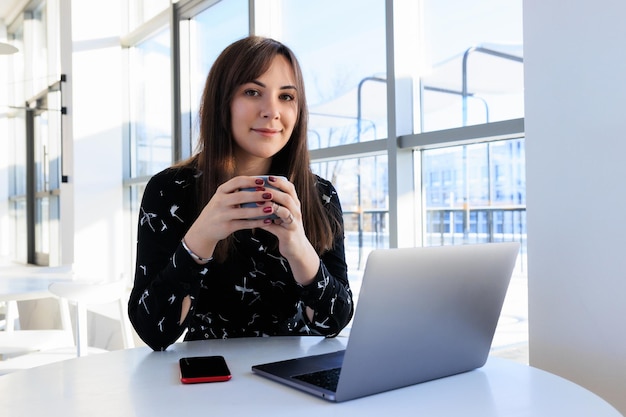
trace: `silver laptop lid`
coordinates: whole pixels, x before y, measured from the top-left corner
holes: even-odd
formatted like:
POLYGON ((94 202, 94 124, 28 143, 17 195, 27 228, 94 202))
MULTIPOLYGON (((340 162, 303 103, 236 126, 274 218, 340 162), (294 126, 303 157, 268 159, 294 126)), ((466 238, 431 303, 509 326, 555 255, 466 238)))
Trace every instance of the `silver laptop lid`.
POLYGON ((343 401, 463 372, 483 366, 486 361, 520 245, 512 242, 438 247, 387 249, 375 250, 369 255, 336 395, 336 401, 343 401))

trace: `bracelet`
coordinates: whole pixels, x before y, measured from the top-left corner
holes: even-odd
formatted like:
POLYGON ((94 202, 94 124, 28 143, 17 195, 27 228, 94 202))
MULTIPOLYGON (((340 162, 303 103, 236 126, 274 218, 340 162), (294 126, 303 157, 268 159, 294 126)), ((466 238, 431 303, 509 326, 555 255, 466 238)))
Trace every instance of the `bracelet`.
POLYGON ((186 244, 183 237, 181 241, 181 243, 183 247, 192 258, 196 261, 202 264, 205 264, 211 261, 213 258, 212 256, 208 258, 202 258, 193 252, 186 244))

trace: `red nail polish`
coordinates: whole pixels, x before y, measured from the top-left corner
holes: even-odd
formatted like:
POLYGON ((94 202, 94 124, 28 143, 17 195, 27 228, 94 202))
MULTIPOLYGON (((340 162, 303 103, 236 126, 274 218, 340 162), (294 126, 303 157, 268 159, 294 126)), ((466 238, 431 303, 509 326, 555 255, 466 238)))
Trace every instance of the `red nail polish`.
POLYGON ((276 177, 272 176, 269 176, 268 179, 270 182, 274 182, 276 181, 276 177))
POLYGON ((255 184, 260 185, 264 184, 264 183, 263 179, 259 178, 255 179, 255 184))
POLYGON ((266 218, 268 219, 264 219, 264 223, 267 224, 271 224, 273 222, 272 219, 266 218))
POLYGON ((265 191, 265 187, 256 187, 256 191, 265 191))
POLYGON ((262 198, 266 199, 270 199, 272 198, 272 194, 270 193, 264 193, 262 196, 262 198))
POLYGON ((269 207, 264 207, 263 210, 264 213, 271 213, 272 211, 272 207, 268 206, 269 207))

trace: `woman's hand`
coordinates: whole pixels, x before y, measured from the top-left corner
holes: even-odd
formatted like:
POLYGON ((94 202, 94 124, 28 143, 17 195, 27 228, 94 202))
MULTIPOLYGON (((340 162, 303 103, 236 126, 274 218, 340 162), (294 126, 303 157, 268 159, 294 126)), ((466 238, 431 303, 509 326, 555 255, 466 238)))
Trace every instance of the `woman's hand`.
MULTIPOLYGON (((319 268, 320 258, 305 235, 299 201, 295 188, 289 181, 272 176, 268 178, 269 183, 278 190, 267 188, 263 179, 257 177, 241 176, 232 179, 221 185, 195 221, 184 237, 187 247, 200 258, 210 258, 218 242, 238 230, 258 228, 263 228, 276 236, 279 241, 279 251, 289 262, 295 281, 304 286, 312 282, 319 268), (278 219, 262 218, 253 218, 271 215, 275 213, 278 219), (256 206, 245 208, 240 205, 255 202, 256 206), (240 191, 251 188, 256 191, 240 191)), ((185 300, 181 313, 181 324, 189 312, 190 300, 185 300)), ((311 321, 314 311, 307 306, 306 313, 311 321)))
POLYGON ((294 185, 283 179, 270 176, 268 179, 270 184, 281 191, 273 192, 272 205, 272 212, 277 215, 278 219, 266 219, 262 227, 277 237, 279 241, 279 251, 288 261, 294 275, 294 279, 301 285, 310 284, 318 271, 320 261, 318 255, 306 236, 302 220, 301 206, 294 185))
POLYGON ((273 213, 275 208, 272 200, 279 191, 264 187, 264 180, 258 177, 244 176, 238 176, 219 186, 215 193, 186 234, 184 240, 189 249, 201 258, 210 258, 218 242, 238 230, 256 228, 265 226, 264 219, 258 217, 265 216, 273 213), (241 204, 252 203, 253 207, 241 207, 241 204), (243 189, 251 189, 255 191, 240 191, 243 189))
POLYGON ((270 176, 266 185, 262 178, 251 176, 238 176, 221 185, 190 228, 184 238, 187 247, 201 258, 210 258, 218 242, 236 231, 244 229, 262 228, 277 236, 279 243, 279 251, 289 262, 296 281, 302 285, 306 285, 312 281, 319 268, 319 257, 305 235, 299 201, 295 188, 289 181, 278 177, 270 176), (277 219, 258 218, 276 213, 277 219), (240 207, 247 203, 255 203, 254 207, 240 207), (254 191, 240 191, 243 189, 254 189, 254 191), (277 190, 265 186, 270 185, 279 189, 277 190))

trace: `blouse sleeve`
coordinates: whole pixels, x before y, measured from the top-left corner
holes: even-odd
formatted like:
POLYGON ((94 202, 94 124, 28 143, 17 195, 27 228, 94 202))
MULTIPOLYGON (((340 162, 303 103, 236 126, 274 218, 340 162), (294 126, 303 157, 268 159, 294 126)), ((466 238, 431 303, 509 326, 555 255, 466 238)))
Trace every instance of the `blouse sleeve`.
POLYGON ((337 218, 340 224, 340 231, 336 235, 333 247, 322 255, 319 269, 313 282, 303 288, 302 299, 305 305, 313 309, 315 313, 313 319, 308 325, 319 333, 328 337, 334 337, 346 326, 352 317, 354 309, 353 310, 352 294, 349 285, 345 255, 343 217, 342 209, 335 189, 331 183, 320 179, 319 187, 327 214, 337 218))
POLYGON ((171 178, 171 172, 167 171, 153 177, 148 183, 144 192, 140 208, 137 241, 137 255, 134 285, 129 298, 129 317, 136 331, 143 341, 154 350, 164 350, 181 336, 186 326, 180 322, 182 307, 182 300, 188 295, 192 297, 192 307, 201 283, 202 277, 207 274, 210 265, 198 265, 181 245, 181 239, 193 220, 193 198, 188 198, 194 187, 190 179, 182 178, 171 178))

